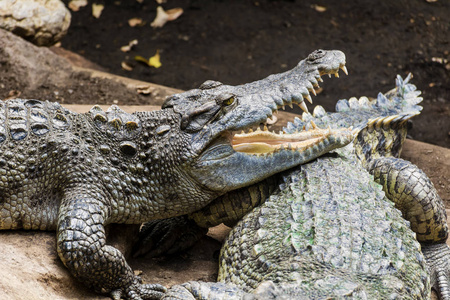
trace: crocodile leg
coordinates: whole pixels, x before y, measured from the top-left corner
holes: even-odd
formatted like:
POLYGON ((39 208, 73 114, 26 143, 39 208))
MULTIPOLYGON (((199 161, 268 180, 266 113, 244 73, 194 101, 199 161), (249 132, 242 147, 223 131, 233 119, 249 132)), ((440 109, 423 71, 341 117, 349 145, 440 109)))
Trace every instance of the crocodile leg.
POLYGON ((140 231, 139 240, 133 247, 132 253, 134 257, 140 256, 155 257, 165 254, 172 254, 186 249, 192 246, 208 232, 208 228, 216 226, 223 223, 231 228, 246 214, 254 208, 262 204, 267 197, 271 195, 278 186, 279 176, 272 176, 256 184, 243 188, 232 191, 216 199, 204 208, 191 214, 167 219, 156 220, 145 223, 140 231))
POLYGON ((424 255, 429 269, 431 280, 431 285, 438 293, 441 300, 446 299, 450 299, 450 249, 446 242, 448 235, 448 226, 446 220, 447 217, 444 205, 432 183, 425 173, 412 163, 396 158, 391 157, 389 158, 381 158, 373 160, 368 166, 369 172, 373 174, 376 181, 382 185, 387 197, 394 202, 396 207, 402 212, 403 217, 409 221, 411 225, 411 229, 417 234, 417 240, 422 244, 422 251, 424 255))
POLYGON ((106 244, 106 239, 104 227, 108 220, 108 207, 99 200, 95 198, 95 194, 66 193, 67 197, 63 199, 60 207, 57 234, 57 248, 60 258, 72 274, 85 284, 102 293, 108 293, 115 299, 160 299, 166 290, 163 286, 155 284, 141 284, 140 278, 135 275, 120 251, 113 247, 106 244))

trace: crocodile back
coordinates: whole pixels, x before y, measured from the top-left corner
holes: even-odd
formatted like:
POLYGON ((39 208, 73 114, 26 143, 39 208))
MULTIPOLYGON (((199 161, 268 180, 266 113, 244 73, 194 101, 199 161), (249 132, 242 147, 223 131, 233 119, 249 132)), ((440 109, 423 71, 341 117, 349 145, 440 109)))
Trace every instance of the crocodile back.
POLYGON ((366 97, 343 99, 338 101, 336 105, 336 112, 326 112, 322 106, 316 106, 312 114, 304 113, 301 118, 297 118, 292 122, 288 123, 284 130, 286 133, 292 133, 304 128, 309 129, 311 126, 310 121, 312 121, 320 127, 345 128, 352 126, 357 130, 363 129, 371 119, 393 116, 416 115, 420 113, 423 108, 418 104, 424 100, 420 96, 421 93, 414 84, 408 83, 412 76, 410 74, 404 80, 398 75, 396 79, 396 87, 385 94, 381 93, 374 99, 370 99, 366 97))
POLYGON ((20 141, 32 136, 39 137, 50 134, 54 132, 63 131, 67 129, 71 126, 71 117, 72 113, 57 103, 53 103, 46 101, 32 100, 16 99, 12 99, 7 101, 0 101, 0 146, 8 141, 20 141))
POLYGON ((69 111, 58 104, 45 101, 18 99, 12 99, 5 101, 0 101, 0 229, 14 229, 18 228, 47 230, 55 227, 59 202, 63 194, 61 187, 65 180, 68 169, 64 164, 71 156, 69 145, 73 142, 80 144, 80 140, 72 134, 74 122, 78 115, 69 111))
POLYGON ((219 280, 245 287, 248 291, 256 288, 260 282, 269 280, 275 282, 288 295, 292 297, 305 296, 309 299, 328 297, 337 297, 359 299, 423 299, 429 293, 430 287, 424 259, 420 251, 420 246, 408 225, 390 201, 385 198, 380 186, 373 181, 373 177, 363 169, 351 153, 328 155, 287 173, 284 177, 285 183, 280 186, 280 191, 272 196, 262 205, 247 215, 232 231, 222 250, 219 280))

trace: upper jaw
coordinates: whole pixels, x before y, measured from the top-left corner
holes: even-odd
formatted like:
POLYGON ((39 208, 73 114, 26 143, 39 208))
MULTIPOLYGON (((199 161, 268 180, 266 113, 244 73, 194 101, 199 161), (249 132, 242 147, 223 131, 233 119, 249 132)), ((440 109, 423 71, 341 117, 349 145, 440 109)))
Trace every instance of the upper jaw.
POLYGON ((237 96, 238 104, 234 110, 222 118, 219 123, 226 129, 233 131, 247 130, 262 123, 267 123, 267 119, 271 118, 280 108, 284 109, 286 105, 290 107, 296 104, 306 112, 309 112, 304 100, 312 103, 312 99, 311 94, 316 96, 316 89, 319 88, 319 82, 322 82, 321 76, 327 75, 339 77, 339 69, 347 74, 345 53, 335 50, 328 51, 324 50, 317 50, 312 53, 291 70, 283 73, 271 75, 265 79, 236 87, 223 86, 219 87, 231 91, 237 96))

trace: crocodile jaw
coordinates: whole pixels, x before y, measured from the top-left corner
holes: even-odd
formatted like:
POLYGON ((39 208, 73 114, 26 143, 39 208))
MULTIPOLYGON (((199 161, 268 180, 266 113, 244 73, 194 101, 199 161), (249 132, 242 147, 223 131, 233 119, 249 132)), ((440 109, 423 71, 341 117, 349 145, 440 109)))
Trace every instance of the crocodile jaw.
POLYGON ((196 181, 214 191, 222 193, 253 184, 273 175, 312 160, 334 149, 345 146, 353 140, 354 136, 351 129, 323 129, 315 128, 311 130, 290 134, 277 134, 267 131, 256 131, 252 133, 236 135, 234 139, 230 136, 220 138, 200 156, 194 166, 194 176, 196 181))
POLYGON ((330 128, 326 129, 317 128, 314 123, 312 130, 298 132, 291 134, 287 134, 281 131, 279 134, 269 131, 265 128, 262 130, 258 128, 258 130, 247 133, 243 133, 234 135, 232 141, 233 149, 238 152, 249 154, 272 154, 278 151, 286 149, 301 152, 325 142, 329 141, 333 135, 330 128))

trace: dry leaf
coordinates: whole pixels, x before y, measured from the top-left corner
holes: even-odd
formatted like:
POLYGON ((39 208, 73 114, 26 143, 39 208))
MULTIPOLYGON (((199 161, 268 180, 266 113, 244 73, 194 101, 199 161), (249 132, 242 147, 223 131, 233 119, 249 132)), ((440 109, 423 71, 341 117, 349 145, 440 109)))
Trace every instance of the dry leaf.
POLYGON ((155 28, 164 26, 166 22, 175 20, 176 19, 183 13, 183 9, 181 8, 176 8, 165 11, 164 10, 161 6, 157 6, 157 14, 154 20, 150 25, 150 26, 155 28))
POLYGON ((89 3, 88 2, 87 0, 73 0, 68 3, 68 7, 73 11, 79 11, 80 8, 85 6, 89 3))
POLYGON ((122 52, 129 52, 132 48, 134 46, 138 44, 138 40, 136 39, 131 41, 130 41, 128 45, 123 46, 120 48, 122 52))
POLYGON ((127 71, 132 71, 133 69, 132 65, 131 67, 127 62, 121 62, 121 65, 122 69, 123 69, 127 71))
POLYGON ((101 15, 102 12, 104 8, 104 5, 100 4, 94 4, 96 3, 92 4, 92 15, 96 18, 98 19, 101 15))
POLYGON ((150 86, 139 86, 137 87, 136 88, 138 93, 141 94, 148 95, 152 93, 155 89, 154 87, 150 86))
POLYGON ((143 20, 140 18, 133 18, 128 20, 128 23, 130 27, 134 27, 140 25, 144 24, 143 23, 143 20))
POLYGON ((139 62, 145 63, 147 65, 151 67, 158 68, 162 66, 160 59, 159 50, 157 50, 155 55, 151 57, 147 60, 147 59, 141 56, 135 56, 134 59, 139 62))
POLYGON ((318 12, 324 12, 328 9, 326 7, 315 4, 314 6, 313 4, 313 8, 318 12))
POLYGON ((168 21, 172 21, 176 19, 183 14, 183 9, 181 8, 174 8, 169 10, 168 11, 167 9, 166 14, 168 14, 168 21))
POLYGON ((157 50, 155 55, 151 57, 150 56, 149 62, 149 66, 151 66, 155 68, 157 68, 161 67, 162 63, 161 65, 160 59, 159 50, 157 50))

